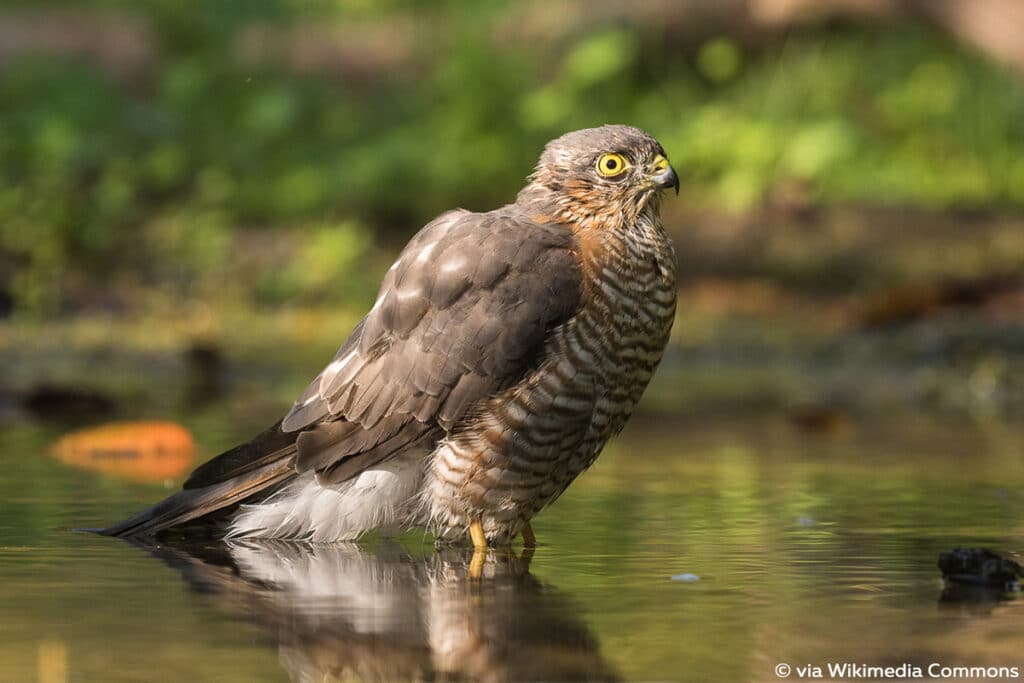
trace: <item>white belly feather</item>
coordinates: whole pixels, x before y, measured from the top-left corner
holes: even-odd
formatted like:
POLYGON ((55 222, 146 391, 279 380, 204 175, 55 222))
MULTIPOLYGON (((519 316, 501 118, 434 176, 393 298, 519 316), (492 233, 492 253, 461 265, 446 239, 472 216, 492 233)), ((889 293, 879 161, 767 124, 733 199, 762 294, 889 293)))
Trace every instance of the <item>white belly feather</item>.
POLYGON ((414 507, 423 480, 423 465, 427 455, 422 451, 405 453, 381 463, 338 485, 320 486, 312 472, 302 474, 262 503, 242 506, 229 527, 227 538, 287 538, 318 542, 354 541, 369 529, 396 530, 408 527, 413 523, 414 507))

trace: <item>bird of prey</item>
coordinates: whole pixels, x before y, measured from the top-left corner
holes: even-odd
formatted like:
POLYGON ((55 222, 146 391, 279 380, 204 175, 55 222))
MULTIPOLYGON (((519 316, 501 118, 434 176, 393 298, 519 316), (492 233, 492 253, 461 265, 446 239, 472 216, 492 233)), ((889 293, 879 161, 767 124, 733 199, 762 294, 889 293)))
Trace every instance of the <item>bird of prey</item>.
POLYGON ((374 305, 283 419, 251 441, 226 452, 196 469, 179 492, 102 533, 138 537, 198 527, 232 538, 299 539, 314 542, 353 541, 366 531, 426 527, 442 542, 470 538, 476 548, 508 543, 519 533, 528 546, 535 541, 529 521, 592 463, 608 440, 622 429, 659 363, 672 326, 676 306, 675 253, 660 220, 660 191, 680 185, 661 145, 645 131, 621 124, 567 133, 549 143, 515 202, 484 214, 455 209, 438 217, 413 237, 384 278, 374 305))

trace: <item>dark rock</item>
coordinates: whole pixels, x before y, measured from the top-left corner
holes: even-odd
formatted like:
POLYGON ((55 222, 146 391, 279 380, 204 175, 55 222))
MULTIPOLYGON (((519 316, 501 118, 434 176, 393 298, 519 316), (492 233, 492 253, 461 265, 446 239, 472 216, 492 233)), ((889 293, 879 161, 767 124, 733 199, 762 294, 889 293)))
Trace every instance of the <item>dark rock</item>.
POLYGON ((105 416, 114 412, 116 405, 113 399, 97 391, 85 388, 61 385, 41 384, 29 390, 22 399, 22 406, 28 412, 41 419, 60 419, 105 416))
POLYGON ((1016 562, 985 548, 957 548, 953 550, 940 553, 938 566, 943 575, 943 579, 948 582, 976 586, 983 586, 992 588, 1015 589, 1020 578, 1024 576, 1024 569, 1016 562))

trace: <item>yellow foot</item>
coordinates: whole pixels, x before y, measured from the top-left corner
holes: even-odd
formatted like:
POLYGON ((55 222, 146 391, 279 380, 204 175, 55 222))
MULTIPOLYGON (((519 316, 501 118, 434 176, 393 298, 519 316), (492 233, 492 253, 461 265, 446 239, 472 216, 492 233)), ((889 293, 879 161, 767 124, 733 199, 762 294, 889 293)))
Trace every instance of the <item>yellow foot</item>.
POLYGON ((522 534, 524 548, 536 548, 536 538, 529 522, 526 522, 524 526, 521 530, 521 536, 522 534))
POLYGON ((473 557, 470 563, 468 571, 469 578, 474 579, 481 579, 486 558, 487 548, 487 541, 483 530, 482 523, 478 520, 474 520, 470 526, 470 534, 474 547, 473 557))
POLYGON ((470 534, 475 550, 486 550, 488 546, 486 538, 481 521, 477 520, 470 523, 470 534))

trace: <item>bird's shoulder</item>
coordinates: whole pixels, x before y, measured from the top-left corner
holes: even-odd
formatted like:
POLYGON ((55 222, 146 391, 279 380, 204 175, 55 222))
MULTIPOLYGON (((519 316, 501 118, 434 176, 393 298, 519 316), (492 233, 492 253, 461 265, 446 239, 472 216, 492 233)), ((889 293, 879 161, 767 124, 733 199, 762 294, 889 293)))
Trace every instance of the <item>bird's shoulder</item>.
POLYGON ((502 336, 533 343, 537 333, 536 328, 564 318, 579 304, 581 278, 576 238, 570 230, 558 224, 538 222, 520 213, 512 206, 485 213, 462 212, 444 215, 419 234, 402 253, 384 279, 374 309, 366 319, 365 344, 378 338, 401 339, 418 336, 420 348, 432 348, 434 334, 444 332, 452 349, 459 353, 473 352, 490 329, 502 325, 502 336))
POLYGON ((466 276, 479 286, 490 287, 509 269, 530 273, 541 278, 549 275, 574 274, 578 269, 577 261, 578 243, 575 234, 566 225, 524 212, 517 204, 511 204, 489 212, 476 213, 461 209, 447 212, 429 223, 413 237, 402 251, 382 282, 381 291, 413 281, 441 279, 457 280, 466 276), (539 272, 538 260, 559 262, 561 268, 554 272, 539 272))

